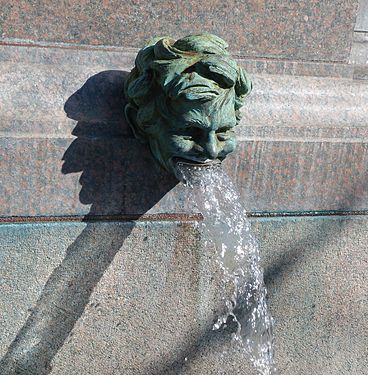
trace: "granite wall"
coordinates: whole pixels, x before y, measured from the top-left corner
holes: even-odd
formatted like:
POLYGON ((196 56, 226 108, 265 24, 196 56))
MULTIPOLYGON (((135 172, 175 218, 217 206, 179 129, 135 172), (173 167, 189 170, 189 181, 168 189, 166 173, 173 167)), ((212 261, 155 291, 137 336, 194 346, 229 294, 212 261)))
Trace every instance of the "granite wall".
POLYGON ((368 334, 364 320, 368 313, 366 230, 368 203, 367 177, 368 113, 368 39, 364 27, 366 0, 357 1, 239 1, 217 2, 175 1, 91 2, 18 1, 13 4, 0 0, 0 176, 0 318, 0 374, 91 374, 95 375, 232 374, 255 373, 243 356, 235 351, 222 354, 229 345, 230 333, 211 331, 214 316, 221 310, 221 275, 212 252, 205 253, 195 223, 202 218, 195 212, 182 212, 180 201, 183 187, 171 176, 156 167, 147 149, 133 138, 124 120, 122 86, 138 49, 147 38, 161 34, 179 37, 192 32, 209 31, 224 37, 240 63, 247 69, 254 83, 254 91, 243 110, 243 118, 238 128, 239 148, 223 165, 239 188, 262 253, 270 307, 275 319, 275 353, 280 375, 340 374, 364 374, 368 365, 368 334))
POLYGON ((206 32, 215 33, 229 41, 232 51, 243 56, 324 61, 347 61, 350 51, 352 32, 357 10, 357 1, 342 0, 314 1, 296 1, 288 0, 276 1, 254 0, 243 1, 235 0, 226 1, 212 0, 208 2, 193 0, 179 2, 167 0, 151 1, 138 0, 130 2, 111 1, 105 2, 45 1, 37 2, 23 0, 13 3, 2 3, 1 32, 4 42, 12 39, 29 40, 39 42, 59 42, 80 45, 101 45, 108 46, 141 47, 146 40, 157 35, 170 35, 176 38, 193 33, 206 32))

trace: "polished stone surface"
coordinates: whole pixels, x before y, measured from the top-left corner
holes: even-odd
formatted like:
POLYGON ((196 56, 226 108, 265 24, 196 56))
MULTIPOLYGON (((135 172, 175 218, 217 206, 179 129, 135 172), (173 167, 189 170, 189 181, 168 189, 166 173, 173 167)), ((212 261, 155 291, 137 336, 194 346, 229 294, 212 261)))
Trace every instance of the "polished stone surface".
POLYGON ((359 0, 359 3, 357 16, 355 28, 355 31, 368 32, 368 1, 366 0, 359 0))
MULTIPOLYGON (((147 149, 132 138, 127 138, 130 133, 123 116, 124 98, 122 92, 126 73, 133 65, 134 53, 64 50, 55 48, 1 47, 0 101, 2 110, 0 114, 1 127, 0 142, 4 151, 0 167, 4 182, 0 189, 0 216, 65 215, 108 215, 115 214, 139 215, 149 212, 176 212, 171 199, 180 196, 180 189, 175 193, 176 181, 155 166, 147 149)), ((248 211, 368 210, 368 192, 366 183, 368 150, 368 87, 365 82, 348 79, 263 75, 253 75, 254 89, 243 111, 243 118, 237 129, 239 142, 238 150, 225 161, 224 166, 237 183, 248 211)))
MULTIPOLYGON (((67 139, 1 139, 2 147, 6 154, 1 166, 3 178, 1 216, 66 215, 140 215, 146 213, 172 213, 180 209, 175 202, 180 198, 182 186, 177 186, 177 181, 157 168, 148 152, 135 141, 123 142, 119 139, 102 139, 92 140, 79 138, 72 143, 67 139)), ((248 141, 240 144, 236 153, 225 162, 224 166, 239 188, 246 208, 250 211, 288 211, 368 210, 367 172, 368 148, 366 143, 303 142, 273 141, 248 141)))
POLYGON ((353 67, 353 78, 357 80, 368 80, 368 32, 355 32, 354 35, 353 43, 350 55, 350 66, 353 67))
MULTIPOLYGON (((215 315, 221 307, 221 294, 219 290, 221 275, 213 253, 204 253, 200 235, 191 222, 165 222, 115 223, 57 223, 0 225, 1 270, 0 301, 2 307, 0 357, 6 356, 0 367, 0 374, 13 375, 12 366, 29 370, 27 374, 87 374, 100 375, 123 374, 173 374, 253 374, 244 358, 234 351, 223 356, 219 355, 229 344, 229 332, 217 334, 210 329, 215 315)), ((364 374, 368 364, 368 333, 364 318, 368 315, 367 266, 367 217, 342 217, 252 219, 253 231, 260 244, 271 310, 275 319, 275 341, 276 359, 280 374, 297 375, 323 374, 328 375, 364 374)))
POLYGON ((132 2, 123 2, 119 1, 101 2, 88 1, 82 2, 72 1, 66 2, 50 1, 39 3, 22 0, 14 2, 1 1, 0 26, 2 39, 7 42, 17 39, 52 42, 63 42, 75 44, 103 45, 131 47, 142 47, 146 40, 154 36, 167 35, 177 38, 193 33, 210 32, 228 40, 233 52, 244 56, 327 61, 347 61, 351 45, 352 32, 355 20, 358 1, 343 0, 325 1, 299 1, 287 0, 277 1, 251 0, 246 2, 235 0, 227 1, 213 0, 206 2, 195 0, 176 2, 165 0, 150 2, 139 0, 132 2))

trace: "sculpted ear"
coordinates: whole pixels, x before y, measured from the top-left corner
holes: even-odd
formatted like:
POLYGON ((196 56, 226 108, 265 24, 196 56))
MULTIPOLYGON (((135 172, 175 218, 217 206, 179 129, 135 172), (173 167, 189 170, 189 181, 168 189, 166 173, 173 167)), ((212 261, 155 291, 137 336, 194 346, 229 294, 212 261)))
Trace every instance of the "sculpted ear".
POLYGON ((133 105, 129 104, 128 103, 125 107, 125 116, 128 123, 135 137, 143 143, 146 143, 146 138, 140 128, 137 122, 137 118, 138 110, 133 105))

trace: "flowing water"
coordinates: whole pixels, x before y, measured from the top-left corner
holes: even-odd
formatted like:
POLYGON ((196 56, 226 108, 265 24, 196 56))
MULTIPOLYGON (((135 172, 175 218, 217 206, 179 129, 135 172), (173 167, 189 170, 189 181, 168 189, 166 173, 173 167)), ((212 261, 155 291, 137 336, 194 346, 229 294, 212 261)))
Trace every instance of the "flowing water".
POLYGON ((177 177, 186 185, 185 209, 195 209, 203 215, 203 221, 199 223, 201 231, 205 238, 205 245, 214 245, 218 251, 218 259, 224 275, 224 284, 231 286, 232 294, 225 302, 226 308, 225 314, 219 317, 212 329, 219 329, 225 326, 230 322, 236 323, 237 330, 233 334, 232 343, 241 348, 257 370, 260 375, 275 375, 276 371, 273 362, 272 339, 272 320, 266 304, 266 291, 263 281, 263 271, 260 265, 260 257, 257 244, 250 231, 250 223, 234 185, 219 164, 206 167, 189 165, 184 163, 177 163, 177 177))

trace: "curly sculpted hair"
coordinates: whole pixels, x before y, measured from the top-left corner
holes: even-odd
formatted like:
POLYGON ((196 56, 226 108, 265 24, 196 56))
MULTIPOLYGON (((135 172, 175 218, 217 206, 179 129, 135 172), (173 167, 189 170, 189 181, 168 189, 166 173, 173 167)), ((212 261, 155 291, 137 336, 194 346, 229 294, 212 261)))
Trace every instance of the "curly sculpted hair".
POLYGON ((214 101, 219 91, 228 90, 234 90, 234 110, 238 124, 240 117, 239 110, 243 103, 244 99, 250 92, 252 88, 252 84, 245 72, 229 55, 227 43, 219 37, 209 34, 201 34, 188 36, 176 41, 168 37, 152 39, 144 48, 139 51, 135 61, 135 66, 128 76, 125 87, 125 94, 128 101, 125 111, 128 122, 136 137, 144 141, 150 141, 161 126, 169 126, 176 120, 170 109, 170 105, 167 99, 174 100, 181 96, 190 103, 191 109, 202 106, 204 102, 214 101), (187 88, 190 83, 190 90, 187 88))

